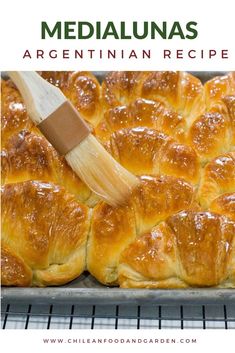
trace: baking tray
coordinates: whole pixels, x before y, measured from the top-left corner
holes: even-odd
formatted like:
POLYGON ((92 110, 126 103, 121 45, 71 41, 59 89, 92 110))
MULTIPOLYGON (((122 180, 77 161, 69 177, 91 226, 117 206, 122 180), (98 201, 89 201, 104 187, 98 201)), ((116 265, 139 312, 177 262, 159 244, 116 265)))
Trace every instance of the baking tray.
POLYGON ((155 304, 159 305, 168 304, 216 304, 220 303, 222 304, 235 303, 235 289, 187 289, 171 290, 149 289, 127 289, 107 287, 100 284, 88 273, 85 273, 75 280, 68 284, 60 287, 32 288, 2 288, 1 295, 2 303, 13 303, 48 304, 96 304, 108 305, 113 304, 117 305, 126 304, 155 304))
MULTIPOLYGON (((3 287, 1 290, 1 299, 3 304, 11 302, 37 304, 43 304, 47 303, 54 304, 97 304, 108 305, 113 304, 117 305, 122 304, 156 304, 160 305, 169 304, 213 304, 218 303, 222 304, 235 303, 235 289, 220 289, 196 288, 171 290, 151 289, 127 289, 106 287, 97 282, 89 273, 83 273, 80 277, 66 285, 58 287, 36 288, 11 288, 3 287)), ((196 71, 193 74, 201 79, 203 83, 209 79, 217 75, 222 75, 226 72, 196 71)), ((107 72, 101 71, 94 72, 100 83, 107 72)), ((6 73, 2 72, 2 77, 7 78, 6 73)))

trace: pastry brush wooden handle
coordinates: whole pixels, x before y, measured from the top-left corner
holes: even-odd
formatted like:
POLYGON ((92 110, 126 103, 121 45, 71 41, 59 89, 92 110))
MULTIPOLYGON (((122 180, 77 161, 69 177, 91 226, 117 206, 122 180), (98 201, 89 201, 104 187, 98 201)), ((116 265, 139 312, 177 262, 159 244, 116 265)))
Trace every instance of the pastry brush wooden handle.
POLYGON ((76 110, 59 89, 51 85, 34 72, 9 72, 10 77, 16 85, 21 93, 26 104, 29 115, 40 130, 48 140, 61 155, 64 155, 68 163, 72 168, 89 187, 93 191, 110 204, 115 206, 124 201, 127 196, 131 191, 139 182, 137 178, 118 164, 115 160, 95 138, 91 133, 88 126, 76 110))
POLYGON ((43 134, 61 155, 65 155, 74 148, 90 134, 90 128, 80 116, 78 112, 67 99, 59 89, 49 83, 35 72, 27 72, 9 72, 10 77, 16 85, 21 93, 26 104, 27 110, 31 118, 43 134))
POLYGON ((8 74, 19 90, 23 98, 30 116, 36 125, 40 123, 52 113, 67 100, 61 91, 56 87, 52 85, 45 80, 38 74, 32 71, 9 71, 8 74))

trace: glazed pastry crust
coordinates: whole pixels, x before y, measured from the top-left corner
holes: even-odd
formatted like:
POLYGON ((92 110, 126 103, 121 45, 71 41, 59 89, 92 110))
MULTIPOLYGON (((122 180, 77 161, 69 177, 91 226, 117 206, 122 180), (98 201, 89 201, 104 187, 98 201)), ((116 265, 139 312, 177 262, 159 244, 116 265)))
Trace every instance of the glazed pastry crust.
POLYGON ((232 149, 232 142, 230 126, 231 125, 227 113, 222 114, 218 109, 211 111, 206 113, 196 119, 193 123, 190 129, 189 134, 189 143, 194 149, 197 153, 202 161, 206 162, 213 158, 219 154, 223 153, 232 149))
POLYGON ((12 248, 4 243, 4 241, 1 241, 1 281, 2 285, 9 286, 21 286, 26 287, 32 285, 32 271, 31 269, 20 256, 16 254, 12 248))
MULTIPOLYGON (((37 130, 31 120, 28 116, 26 109, 21 96, 19 92, 10 80, 1 80, 1 145, 3 149, 8 139, 11 135, 20 131, 23 129, 33 130, 37 130)), ((39 131, 36 132, 39 134, 39 131)))
POLYGON ((235 223, 224 216, 220 216, 214 213, 204 212, 184 211, 170 217, 164 222, 155 227, 148 233, 136 239, 121 255, 119 270, 119 282, 122 287, 175 288, 217 286, 222 283, 225 288, 227 285, 235 287, 234 269, 235 241, 235 223))
POLYGON ((225 193, 229 193, 235 191, 235 152, 232 152, 219 156, 208 163, 205 167, 203 171, 199 190, 198 195, 199 202, 203 208, 209 207, 210 203, 219 196, 225 193))
POLYGON ((127 105, 123 105, 112 108, 104 112, 104 118, 96 128, 95 131, 100 140, 104 143, 109 139, 112 133, 124 128, 129 128, 143 126, 158 130, 173 137, 180 142, 185 142, 186 121, 183 117, 171 109, 167 109, 165 105, 162 102, 158 101, 147 100, 142 98, 139 98, 127 105))
POLYGON ((157 129, 194 148, 203 164, 222 153, 234 150, 234 107, 235 85, 235 77, 234 73, 212 79, 203 85, 200 80, 188 73, 184 72, 168 72, 115 72, 108 74, 102 86, 102 95, 104 103, 104 117, 96 129, 96 135, 106 142, 112 132, 124 127, 127 128, 141 126, 145 126, 157 129), (137 97, 142 100, 142 105, 146 112, 136 110, 137 104, 137 97), (166 115, 174 113, 174 118, 170 121, 164 117, 164 111, 166 115), (175 132, 170 123, 176 124, 178 119, 179 124, 175 132), (123 125, 118 127, 118 124, 123 125), (156 105, 154 108, 154 101, 156 105))
POLYGON ((65 72, 54 71, 54 72, 43 71, 39 72, 42 77, 52 84, 60 88, 66 97, 71 101, 74 106, 85 120, 95 126, 99 121, 102 117, 101 91, 99 82, 92 73, 83 71, 65 72))
MULTIPOLYGON (((100 200, 88 188, 71 169, 63 157, 61 157, 44 137, 33 123, 27 114, 23 101, 18 90, 10 80, 2 80, 2 112, 1 116, 2 134, 1 166, 2 170, 1 175, 1 182, 5 184, 29 180, 38 180, 55 183, 65 187, 67 191, 75 195, 78 200, 84 202, 93 207, 100 200)), ((100 86, 97 80, 91 73, 85 72, 41 72, 40 74, 51 83, 62 89, 64 93, 74 104, 83 117, 89 121, 96 119, 100 120, 100 86)))
POLYGON ((21 183, 11 184, 3 186, 1 195, 2 199, 2 220, 3 264, 9 261, 12 265, 13 269, 13 274, 9 276, 9 270, 7 266, 2 266, 2 285, 16 285, 20 286, 31 285, 43 286, 48 285, 56 285, 66 283, 77 277, 84 271, 85 267, 86 244, 89 227, 89 209, 75 200, 72 195, 66 193, 64 189, 56 185, 52 184, 33 181, 29 181, 21 183), (22 272, 21 278, 17 275, 22 272))
POLYGON ((235 92, 234 95, 228 95, 223 97, 223 101, 227 109, 228 116, 230 121, 230 125, 231 129, 230 128, 231 138, 231 142, 233 147, 235 144, 235 92))
POLYGON ((146 76, 142 83, 141 96, 147 99, 160 100, 183 116, 187 118, 189 124, 195 117, 195 113, 199 114, 205 109, 204 94, 204 89, 201 81, 189 73, 183 72, 166 71, 164 72, 157 71, 153 72, 146 76))
POLYGON ((23 129, 21 132, 12 136, 7 142, 1 153, 1 157, 2 171, 1 175, 3 184, 15 183, 17 182, 31 180, 39 180, 49 182, 53 182, 61 185, 69 192, 75 195, 78 200, 84 202, 91 196, 91 192, 85 184, 79 179, 68 165, 64 158, 60 156, 45 138, 23 129))
POLYGON ((231 72, 226 75, 222 76, 218 76, 213 78, 207 82, 206 82, 204 86, 207 106, 212 106, 224 99, 224 97, 228 96, 229 95, 234 95, 235 91, 235 77, 234 72, 231 72))
POLYGON ((146 173, 151 174, 156 174, 169 175, 182 178, 194 184, 198 183, 200 166, 198 157, 194 150, 189 146, 177 142, 172 138, 156 130, 143 127, 136 128, 122 129, 112 134, 110 142, 107 146, 109 151, 117 161, 134 174, 139 175, 146 173))
POLYGON ((94 208, 91 225, 91 230, 88 243, 87 267, 89 272, 95 276, 101 283, 108 284, 117 284, 117 274, 119 258, 123 250, 138 236, 168 216, 180 210, 195 207, 194 200, 194 191, 192 186, 183 180, 172 177, 156 177, 146 176, 141 178, 140 186, 134 192, 128 204, 118 208, 114 208, 104 203, 100 203, 94 208))
POLYGON ((135 97, 140 95, 140 84, 144 78, 147 73, 143 72, 133 71, 117 71, 115 72, 111 72, 107 74, 102 83, 102 102, 105 110, 126 104, 130 103, 135 97))
POLYGON ((227 193, 223 194, 214 200, 213 201, 210 206, 210 210, 219 214, 224 215, 225 215, 234 221, 235 221, 235 193, 227 193))

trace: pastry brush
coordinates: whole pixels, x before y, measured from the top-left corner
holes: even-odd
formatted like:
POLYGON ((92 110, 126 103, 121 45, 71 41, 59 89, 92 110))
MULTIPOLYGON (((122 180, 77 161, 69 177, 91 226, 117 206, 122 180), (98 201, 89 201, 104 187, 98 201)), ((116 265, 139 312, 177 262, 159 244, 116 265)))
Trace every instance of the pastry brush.
POLYGON ((92 134, 88 126, 77 111, 58 88, 50 84, 35 72, 28 71, 15 72, 11 71, 7 73, 19 90, 25 102, 29 116, 49 141, 61 155, 64 155, 68 163, 74 171, 94 193, 111 205, 116 206, 124 202, 130 192, 138 183, 138 178, 121 166, 105 149, 92 134))

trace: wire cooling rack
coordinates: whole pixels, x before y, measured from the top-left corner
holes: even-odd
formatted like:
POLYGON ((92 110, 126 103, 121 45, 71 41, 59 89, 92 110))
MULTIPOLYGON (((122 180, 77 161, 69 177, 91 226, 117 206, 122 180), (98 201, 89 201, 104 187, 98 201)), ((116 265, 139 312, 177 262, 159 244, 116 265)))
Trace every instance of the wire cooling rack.
POLYGON ((110 305, 106 306, 98 305, 53 305, 19 304, 2 304, 1 321, 2 329, 168 329, 172 328, 181 329, 193 329, 191 328, 204 329, 214 328, 223 329, 235 329, 235 305, 166 305, 148 305, 135 306, 129 305, 110 305))

